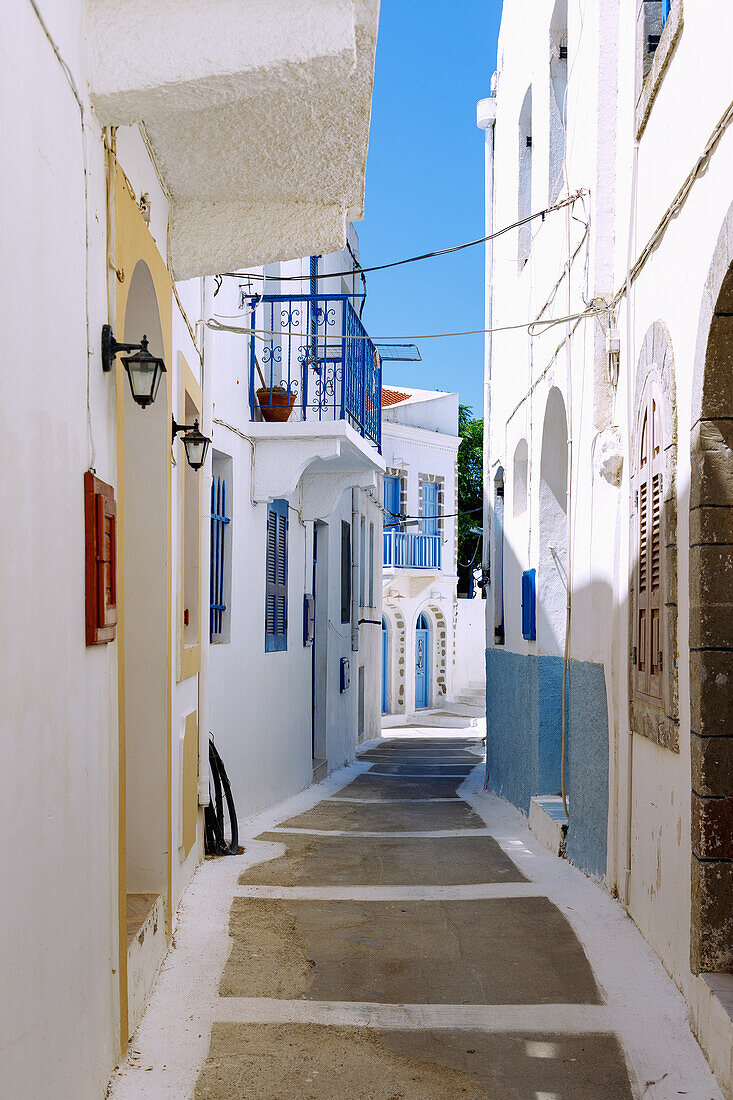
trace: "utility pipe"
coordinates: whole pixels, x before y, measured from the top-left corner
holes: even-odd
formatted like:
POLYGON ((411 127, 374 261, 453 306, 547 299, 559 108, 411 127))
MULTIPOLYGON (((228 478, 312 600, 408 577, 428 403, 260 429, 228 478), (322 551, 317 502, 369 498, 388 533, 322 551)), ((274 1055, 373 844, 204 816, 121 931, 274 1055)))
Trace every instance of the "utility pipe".
POLYGON ((358 488, 352 488, 351 529, 351 634, 351 650, 355 653, 359 653, 359 574, 360 566, 359 493, 358 488))
MULTIPOLYGON (((490 489, 491 449, 491 391, 493 340, 491 331, 493 323, 493 270, 494 250, 493 241, 489 239, 485 245, 485 324, 484 369, 483 490, 482 580, 486 581, 490 577, 491 511, 490 489)), ((477 126, 485 132, 485 236, 490 237, 493 232, 494 220, 494 177, 496 105, 495 90, 496 73, 493 75, 491 96, 477 103, 477 126)), ((487 598, 485 608, 486 630, 486 647, 493 636, 493 619, 489 621, 489 602, 487 598)))
MULTIPOLYGON (((212 448, 209 449, 205 466, 201 472, 202 482, 201 548, 200 561, 200 668, 198 678, 198 701, 199 765, 198 802, 200 806, 208 806, 210 802, 209 785, 210 665, 210 645, 208 619, 203 610, 210 606, 209 570, 202 565, 210 561, 210 510, 212 467, 212 448)), ((206 327, 202 324, 201 343, 202 430, 210 435, 210 386, 205 368, 206 327)), ((201 317, 206 317, 206 277, 201 277, 201 317)))

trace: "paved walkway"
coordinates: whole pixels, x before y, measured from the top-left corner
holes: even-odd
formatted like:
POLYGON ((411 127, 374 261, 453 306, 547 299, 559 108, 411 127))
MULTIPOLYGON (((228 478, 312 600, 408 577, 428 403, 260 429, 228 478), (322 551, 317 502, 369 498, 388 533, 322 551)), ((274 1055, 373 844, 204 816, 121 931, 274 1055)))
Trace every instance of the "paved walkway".
POLYGON ((244 828, 244 856, 208 862, 200 869, 183 902, 175 941, 124 1066, 111 1085, 114 1100, 174 1097, 207 1100, 426 1100, 628 1100, 633 1097, 720 1100, 720 1094, 687 1025, 683 1001, 621 908, 594 883, 535 845, 520 814, 482 791, 481 743, 476 737, 415 730, 368 746, 357 764, 244 828))

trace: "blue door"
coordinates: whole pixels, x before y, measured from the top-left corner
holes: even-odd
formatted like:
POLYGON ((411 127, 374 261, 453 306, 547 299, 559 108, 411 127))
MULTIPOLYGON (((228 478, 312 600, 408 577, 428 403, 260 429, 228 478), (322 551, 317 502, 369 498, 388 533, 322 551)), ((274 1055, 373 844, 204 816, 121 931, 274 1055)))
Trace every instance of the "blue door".
POLYGON ((429 632, 428 623, 425 616, 421 613, 417 622, 415 640, 415 703, 416 709, 423 709, 428 707, 429 700, 428 696, 429 632))
POLYGON ((388 632, 386 622, 383 616, 382 623, 382 713, 386 714, 388 710, 388 632))

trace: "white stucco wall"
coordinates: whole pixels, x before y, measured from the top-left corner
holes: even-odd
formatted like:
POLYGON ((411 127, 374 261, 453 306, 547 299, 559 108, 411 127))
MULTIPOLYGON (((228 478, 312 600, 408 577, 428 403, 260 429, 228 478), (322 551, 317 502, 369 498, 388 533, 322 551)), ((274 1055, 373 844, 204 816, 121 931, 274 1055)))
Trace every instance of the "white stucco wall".
MULTIPOLYGON (((725 130, 709 162, 633 284, 629 300, 621 299, 613 321, 622 339, 618 385, 609 384, 604 322, 583 321, 566 348, 562 346, 565 325, 530 339, 523 332, 493 334, 489 476, 501 464, 506 472, 504 593, 507 648, 519 653, 559 651, 539 638, 536 646, 521 639, 521 570, 542 565, 541 435, 548 395, 554 386, 563 395, 571 440, 571 510, 570 543, 573 595, 571 658, 604 664, 609 717, 609 809, 607 884, 627 898, 629 912, 691 1003, 694 1024, 718 1072, 731 1081, 711 1034, 726 1034, 710 1009, 707 988, 690 971, 690 842, 689 511, 691 413, 695 397, 694 363, 699 319, 713 252, 730 203, 733 133, 725 130), (679 754, 637 735, 633 739, 633 766, 629 774, 628 692, 629 612, 629 428, 639 352, 646 332, 658 319, 668 327, 674 352, 678 427, 677 492, 678 665, 680 702, 679 754), (526 510, 513 514, 514 451, 523 438, 529 443, 529 490, 526 510), (620 486, 602 476, 598 459, 611 428, 619 434, 624 462, 620 486), (630 879, 626 879, 629 797, 631 804, 630 879)), ((684 26, 635 153, 636 3, 622 0, 618 5, 569 5, 566 173, 569 190, 587 189, 584 205, 592 217, 587 244, 579 245, 584 228, 561 212, 534 223, 530 262, 518 273, 514 233, 494 243, 493 325, 533 320, 548 300, 547 317, 579 311, 595 296, 613 296, 666 211, 732 99, 727 42, 733 29, 733 12, 716 12, 714 27, 704 5, 684 4, 684 26), (580 245, 570 282, 561 278, 564 261, 580 245)), ((505 0, 500 40, 494 165, 496 185, 493 213, 496 228, 513 222, 517 207, 517 119, 528 85, 534 87, 532 210, 548 205, 550 23, 554 5, 546 0, 505 0)), ((573 213, 583 218, 583 203, 573 213)))
POLYGON ((453 691, 456 696, 463 692, 480 688, 485 685, 485 622, 484 601, 480 597, 472 599, 457 599, 457 614, 455 632, 455 657, 453 683, 453 691))

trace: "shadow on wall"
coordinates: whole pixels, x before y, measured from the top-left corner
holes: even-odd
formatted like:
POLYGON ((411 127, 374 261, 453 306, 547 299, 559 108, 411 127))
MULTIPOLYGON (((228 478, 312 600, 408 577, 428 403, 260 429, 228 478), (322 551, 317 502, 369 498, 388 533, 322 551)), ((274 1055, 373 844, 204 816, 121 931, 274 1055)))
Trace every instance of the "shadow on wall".
MULTIPOLYGON (((487 788, 505 798, 527 815, 533 795, 559 795, 561 787, 562 694, 563 656, 559 653, 540 653, 538 643, 525 643, 530 652, 516 652, 521 640, 521 607, 518 599, 509 601, 509 608, 516 607, 517 623, 506 622, 507 645, 487 649, 487 788)), ((566 788, 570 807, 567 847, 568 856, 577 866, 600 878, 606 871, 608 804, 609 737, 605 674, 603 664, 570 659, 568 664, 566 788)), ((614 615, 612 586, 599 582, 573 592, 574 606, 606 623, 614 615)), ((521 568, 508 542, 504 547, 504 589, 508 594, 510 584, 517 594, 521 591, 521 568)), ((538 626, 542 594, 538 586, 538 626)))

